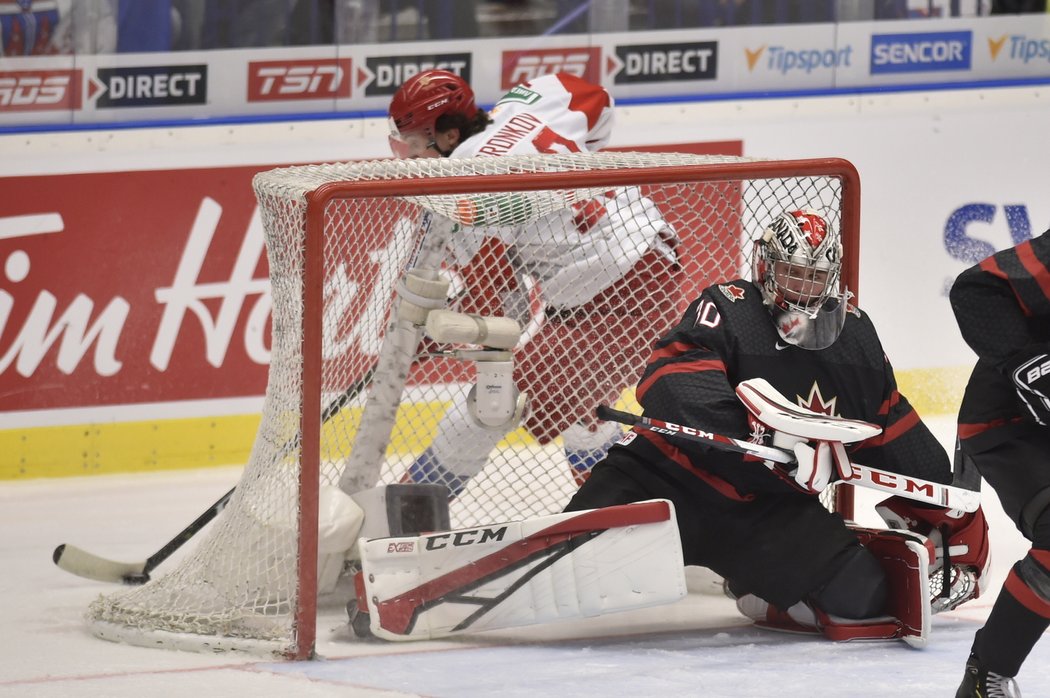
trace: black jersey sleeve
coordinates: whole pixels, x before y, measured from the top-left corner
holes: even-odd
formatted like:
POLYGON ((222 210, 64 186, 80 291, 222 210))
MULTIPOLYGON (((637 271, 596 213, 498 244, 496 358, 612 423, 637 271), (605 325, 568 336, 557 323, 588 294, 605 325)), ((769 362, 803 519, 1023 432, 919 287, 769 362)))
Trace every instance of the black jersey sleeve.
POLYGON ((706 290, 688 309, 679 324, 658 342, 637 387, 636 396, 647 416, 714 431, 738 438, 745 436, 747 421, 746 413, 727 376, 727 365, 732 359, 732 346, 723 321, 706 290))
POLYGON ((950 290, 950 302, 964 340, 978 356, 1001 372, 1006 372, 1019 361, 1047 350, 1047 335, 1040 330, 1046 326, 1045 318, 1050 317, 1050 229, 1036 238, 995 254, 961 273, 950 290))
POLYGON ((903 473, 937 482, 948 483, 952 480, 951 463, 944 448, 934 436, 905 396, 899 392, 893 369, 889 359, 885 357, 883 377, 883 400, 878 410, 878 423, 883 429, 882 433, 857 445, 850 456, 862 464, 889 471, 903 473))

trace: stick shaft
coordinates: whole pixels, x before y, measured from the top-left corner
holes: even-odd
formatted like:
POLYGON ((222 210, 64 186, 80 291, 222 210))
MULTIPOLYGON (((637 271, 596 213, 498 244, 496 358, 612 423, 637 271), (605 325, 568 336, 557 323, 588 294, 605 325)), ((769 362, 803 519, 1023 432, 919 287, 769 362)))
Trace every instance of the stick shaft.
MULTIPOLYGON (((851 462, 853 477, 843 482, 949 508, 970 512, 975 511, 980 503, 980 492, 882 470, 851 462)), ((707 431, 613 409, 603 405, 596 408, 599 419, 618 422, 684 440, 700 443, 723 450, 753 455, 762 459, 780 463, 794 463, 794 455, 783 449, 756 444, 707 431)))

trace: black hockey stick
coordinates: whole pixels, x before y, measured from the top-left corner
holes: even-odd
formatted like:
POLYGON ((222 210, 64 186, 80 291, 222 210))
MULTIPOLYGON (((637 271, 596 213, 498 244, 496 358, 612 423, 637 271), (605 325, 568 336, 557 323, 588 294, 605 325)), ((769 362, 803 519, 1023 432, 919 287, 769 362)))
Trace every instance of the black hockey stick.
MULTIPOLYGON (((150 573, 214 519, 227 505, 235 491, 233 487, 172 539, 144 561, 132 562, 120 562, 101 557, 70 544, 61 544, 53 551, 53 561, 60 568, 77 576, 104 582, 138 585, 150 581, 150 573)), ((374 367, 331 402, 322 413, 322 424, 327 422, 337 414, 367 386, 374 374, 374 367)), ((299 446, 300 438, 298 434, 282 446, 278 459, 282 458, 299 446)))
MULTIPOLYGON (((976 511, 980 503, 979 491, 938 483, 878 469, 851 462, 852 476, 848 483, 919 501, 968 512, 976 511)), ((702 430, 614 409, 600 404, 595 411, 600 419, 622 423, 677 438, 703 444, 723 450, 753 455, 764 460, 781 463, 795 463, 795 454, 783 449, 757 444, 702 430)))

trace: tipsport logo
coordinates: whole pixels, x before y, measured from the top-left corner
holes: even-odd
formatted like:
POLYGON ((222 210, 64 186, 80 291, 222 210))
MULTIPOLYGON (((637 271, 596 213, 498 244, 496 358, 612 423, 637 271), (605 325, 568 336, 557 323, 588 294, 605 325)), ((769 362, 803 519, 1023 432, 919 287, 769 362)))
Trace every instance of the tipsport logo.
POLYGON ((1006 61, 1020 62, 1025 65, 1033 61, 1041 62, 1050 64, 1050 40, 1041 38, 1031 38, 1025 35, 1002 35, 998 37, 986 37, 990 56, 993 61, 997 61, 1001 54, 1006 61))
POLYGON ((797 72, 803 72, 808 75, 816 70, 830 70, 852 66, 852 45, 835 48, 820 49, 816 48, 807 48, 799 49, 776 45, 764 45, 757 48, 744 48, 745 56, 749 72, 753 72, 758 68, 784 75, 797 72))
POLYGON ((967 31, 906 34, 875 34, 871 38, 870 75, 922 72, 966 71, 972 68, 972 31, 967 31))

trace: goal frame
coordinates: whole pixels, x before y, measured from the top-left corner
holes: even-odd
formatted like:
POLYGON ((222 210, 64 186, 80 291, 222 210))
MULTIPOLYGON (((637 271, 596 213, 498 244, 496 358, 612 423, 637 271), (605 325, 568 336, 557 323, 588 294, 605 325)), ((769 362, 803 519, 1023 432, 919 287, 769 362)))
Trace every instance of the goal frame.
MULTIPOLYGON (((286 656, 297 661, 314 657, 317 622, 317 557, 322 414, 322 321, 326 210, 332 201, 406 195, 406 181, 413 196, 488 193, 578 188, 580 172, 543 172, 539 173, 444 177, 407 180, 372 180, 323 183, 306 195, 305 238, 303 243, 302 316, 302 389, 300 397, 300 446, 298 536, 298 590, 293 622, 293 643, 286 656)), ((588 173, 588 186, 610 187, 805 177, 831 177, 840 180, 841 194, 840 232, 845 242, 841 276, 855 295, 859 292, 860 175, 852 163, 841 158, 744 161, 677 166, 598 170, 588 173)), ((848 520, 854 516, 852 486, 838 485, 835 495, 835 510, 848 520)))

